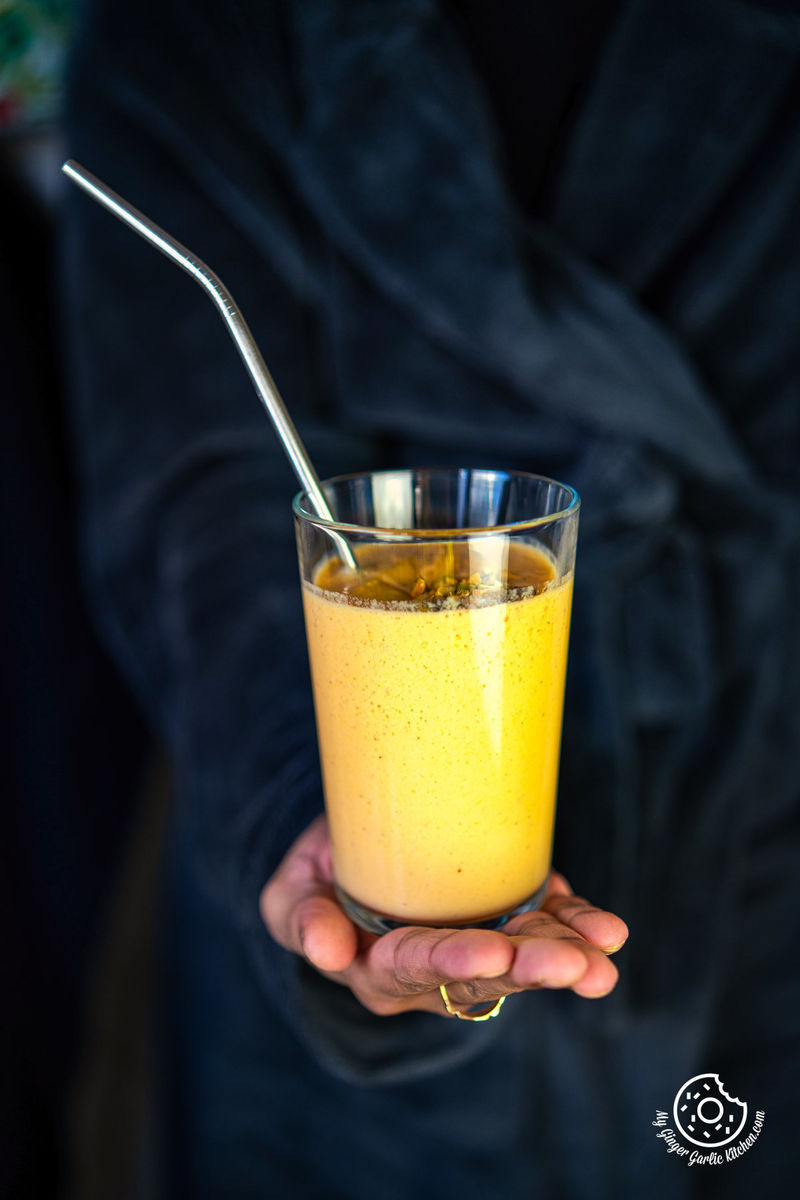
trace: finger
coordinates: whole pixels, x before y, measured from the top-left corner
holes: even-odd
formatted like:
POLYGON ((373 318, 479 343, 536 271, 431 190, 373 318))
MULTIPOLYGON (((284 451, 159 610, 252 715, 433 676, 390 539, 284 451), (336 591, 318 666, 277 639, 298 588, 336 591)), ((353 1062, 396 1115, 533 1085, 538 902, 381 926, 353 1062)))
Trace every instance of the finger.
POLYGON ((328 886, 317 866, 323 847, 318 822, 314 822, 294 843, 262 890, 259 901, 261 915, 270 933, 284 948, 300 953, 296 932, 292 924, 292 911, 299 897, 310 892, 318 891, 328 886))
POLYGON ((614 953, 623 946, 628 937, 628 926, 616 915, 598 908, 582 898, 570 893, 566 895, 555 893, 548 895, 540 911, 550 913, 565 925, 574 930, 607 953, 614 953))
POLYGON ((364 957, 364 970, 370 973, 373 987, 391 997, 416 996, 453 980, 492 979, 507 973, 513 961, 514 950, 505 934, 487 930, 442 930, 419 927, 408 927, 388 934, 376 941, 364 957))
POLYGON ((357 931, 337 903, 330 883, 327 827, 324 818, 317 818, 297 840, 287 853, 279 867, 262 891, 260 898, 260 911, 270 933, 284 948, 303 955, 320 970, 334 972, 345 971, 357 953, 357 931))
POLYGON ((605 954, 549 914, 539 914, 538 937, 522 936, 509 937, 488 931, 439 931, 415 927, 384 936, 354 963, 343 979, 370 1010, 383 1016, 413 1009, 443 1014, 438 987, 445 982, 451 1002, 459 1007, 492 1004, 501 996, 541 988, 570 988, 586 998, 607 995, 618 979, 617 971, 605 954), (505 962, 507 970, 498 973, 505 962))
POLYGON ((354 961, 358 948, 358 939, 356 929, 333 896, 320 893, 304 896, 295 906, 290 917, 301 952, 312 965, 322 972, 337 973, 346 971, 354 961))
MULTIPOLYGON (((461 1005, 488 1003, 502 994, 511 994, 524 990, 573 988, 579 985, 586 975, 590 962, 587 951, 592 951, 583 940, 565 930, 563 926, 556 927, 564 933, 556 937, 541 936, 536 938, 513 936, 508 939, 514 951, 514 959, 507 973, 494 979, 472 979, 462 982, 452 981, 447 984, 449 994, 454 1003, 461 1005)), ((593 951, 605 964, 608 960, 598 951, 593 951)), ((592 980, 592 986, 597 986, 597 981, 592 980)))
POLYGON ((378 1016, 390 1016, 406 1011, 428 1011, 448 1016, 438 988, 454 976, 494 977, 505 972, 513 959, 513 948, 503 934, 482 930, 443 930, 420 927, 404 927, 362 945, 362 950, 348 969, 336 977, 336 981, 347 985, 366 1008, 378 1016))
MULTIPOLYGON (((569 988, 584 998, 597 998, 607 995, 617 983, 618 975, 616 968, 604 954, 581 939, 542 940, 521 938, 521 951, 515 959, 512 972, 492 980, 451 981, 446 984, 451 1005, 465 1011, 476 1005, 484 1007, 494 1005, 499 998, 524 991, 545 988, 569 988)), ((447 1012, 438 990, 386 1003, 380 1011, 390 1014, 411 1009, 428 1011, 444 1016, 447 1012)))
POLYGON ((560 925, 561 934, 539 937, 520 935, 513 938, 516 948, 515 960, 512 972, 512 980, 519 988, 569 988, 582 997, 594 998, 606 995, 614 988, 618 979, 617 968, 602 951, 560 925))
POLYGON ((537 937, 511 936, 487 930, 440 931, 415 927, 389 934, 377 941, 365 957, 364 970, 352 979, 355 986, 394 1000, 415 998, 446 983, 454 1003, 467 1005, 494 1001, 501 995, 534 988, 572 988, 582 995, 602 995, 613 989, 618 974, 605 955, 549 914, 538 914, 537 937))
POLYGON ((598 997, 609 994, 618 981, 618 970, 608 959, 608 950, 595 944, 555 913, 570 918, 602 940, 613 930, 613 937, 627 931, 624 924, 611 914, 601 912, 571 893, 553 897, 547 907, 516 918, 506 926, 514 949, 513 964, 506 975, 489 980, 473 979, 447 988, 457 1003, 477 1003, 487 1001, 502 993, 543 988, 569 988, 584 997, 598 997), (610 925, 603 926, 600 918, 609 919, 610 925))
POLYGON ((507 975, 494 980, 473 980, 463 983, 448 984, 448 992, 453 1002, 460 1005, 487 1003, 494 1000, 500 995, 530 990, 549 989, 568 989, 585 998, 598 998, 609 994, 619 980, 616 967, 601 951, 578 939, 542 939, 520 938, 516 945, 516 953, 512 971, 507 975))
POLYGON ((357 935, 354 927, 330 891, 323 885, 306 884, 301 890, 291 891, 287 881, 276 875, 262 891, 260 899, 261 915, 271 935, 284 948, 305 957, 313 965, 324 972, 343 972, 350 966, 357 952, 357 935))

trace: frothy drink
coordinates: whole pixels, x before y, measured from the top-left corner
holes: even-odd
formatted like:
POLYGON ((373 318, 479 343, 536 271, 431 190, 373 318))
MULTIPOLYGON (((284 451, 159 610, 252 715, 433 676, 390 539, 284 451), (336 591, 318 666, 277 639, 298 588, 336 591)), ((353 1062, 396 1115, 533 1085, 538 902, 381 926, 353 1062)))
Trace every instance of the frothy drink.
POLYGON ((571 574, 559 581, 548 553, 523 541, 488 539, 481 550, 457 543, 377 544, 358 547, 359 574, 346 570, 335 557, 320 565, 303 594, 324 784, 337 884, 356 904, 397 922, 454 925, 488 921, 524 903, 544 884, 550 865, 572 588, 571 574))

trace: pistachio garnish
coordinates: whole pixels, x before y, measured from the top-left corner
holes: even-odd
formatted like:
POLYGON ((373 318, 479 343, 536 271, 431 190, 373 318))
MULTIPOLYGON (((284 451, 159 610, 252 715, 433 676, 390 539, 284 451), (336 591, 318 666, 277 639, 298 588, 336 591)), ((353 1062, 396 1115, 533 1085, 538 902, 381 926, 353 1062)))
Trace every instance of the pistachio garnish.
POLYGON ((358 548, 359 572, 356 576, 335 559, 328 560, 315 582, 324 590, 339 591, 356 600, 390 604, 407 602, 421 609, 491 603, 502 597, 504 593, 529 588, 540 590, 553 578, 553 570, 542 554, 525 546, 510 546, 508 559, 496 570, 484 569, 487 563, 472 556, 468 546, 453 544, 392 548, 376 544, 358 548))

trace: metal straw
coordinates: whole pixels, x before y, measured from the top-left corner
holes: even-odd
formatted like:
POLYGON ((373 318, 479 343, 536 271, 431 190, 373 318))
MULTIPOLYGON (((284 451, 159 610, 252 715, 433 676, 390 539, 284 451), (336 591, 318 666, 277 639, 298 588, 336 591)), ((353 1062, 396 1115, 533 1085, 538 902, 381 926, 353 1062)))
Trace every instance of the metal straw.
MULTIPOLYGON (((198 282, 212 299, 225 322, 265 409, 272 422, 301 486, 308 495, 316 514, 324 520, 334 520, 311 462, 249 328, 229 292, 215 273, 189 250, 74 160, 68 160, 62 166, 63 173, 109 211, 178 265, 198 282)), ((353 553, 345 539, 335 531, 328 530, 342 560, 352 571, 358 569, 353 553)))

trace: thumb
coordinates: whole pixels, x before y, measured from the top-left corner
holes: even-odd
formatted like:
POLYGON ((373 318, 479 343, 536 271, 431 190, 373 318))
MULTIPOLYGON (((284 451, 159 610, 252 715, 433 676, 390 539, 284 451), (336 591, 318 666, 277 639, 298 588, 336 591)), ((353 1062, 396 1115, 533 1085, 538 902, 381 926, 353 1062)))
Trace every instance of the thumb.
POLYGON ((334 973, 342 972, 351 966, 358 949, 358 940, 355 927, 335 900, 329 896, 319 894, 306 897, 295 906, 292 923, 296 931, 296 947, 314 967, 323 972, 334 973))

